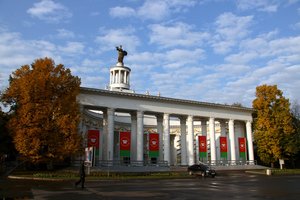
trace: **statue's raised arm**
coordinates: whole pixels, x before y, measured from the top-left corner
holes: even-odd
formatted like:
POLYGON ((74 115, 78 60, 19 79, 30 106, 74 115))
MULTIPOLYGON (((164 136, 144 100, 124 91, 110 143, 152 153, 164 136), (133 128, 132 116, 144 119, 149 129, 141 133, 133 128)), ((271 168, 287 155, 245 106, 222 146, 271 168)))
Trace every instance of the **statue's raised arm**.
POLYGON ((122 49, 122 45, 121 45, 118 47, 117 45, 116 49, 118 52, 118 63, 122 63, 120 64, 124 65, 123 59, 125 58, 123 57, 127 55, 127 52, 126 51, 122 49))

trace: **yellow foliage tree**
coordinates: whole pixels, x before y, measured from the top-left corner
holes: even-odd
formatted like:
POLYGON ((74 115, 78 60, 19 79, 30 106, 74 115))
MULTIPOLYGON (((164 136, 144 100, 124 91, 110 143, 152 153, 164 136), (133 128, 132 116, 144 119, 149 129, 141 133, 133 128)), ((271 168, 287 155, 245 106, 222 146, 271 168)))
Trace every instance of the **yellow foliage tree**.
POLYGON ((78 133, 78 125, 80 118, 79 106, 76 97, 79 93, 81 80, 77 76, 73 76, 68 68, 66 70, 62 64, 56 65, 52 59, 48 58, 38 59, 30 66, 25 65, 13 72, 10 78, 10 84, 3 96, 3 100, 14 106, 14 112, 12 117, 8 123, 9 128, 13 134, 13 138, 15 146, 18 152, 27 158, 34 162, 47 162, 56 160, 60 160, 75 154, 80 150, 81 142, 81 137, 78 133))
POLYGON ((290 110, 290 104, 288 99, 284 98, 282 91, 279 90, 276 85, 271 86, 267 85, 263 85, 256 87, 256 98, 253 102, 253 107, 255 110, 256 117, 255 120, 254 137, 257 147, 258 155, 263 162, 267 164, 272 164, 280 159, 285 159, 297 152, 295 148, 296 143, 293 143, 294 133, 292 122, 292 116, 290 110))

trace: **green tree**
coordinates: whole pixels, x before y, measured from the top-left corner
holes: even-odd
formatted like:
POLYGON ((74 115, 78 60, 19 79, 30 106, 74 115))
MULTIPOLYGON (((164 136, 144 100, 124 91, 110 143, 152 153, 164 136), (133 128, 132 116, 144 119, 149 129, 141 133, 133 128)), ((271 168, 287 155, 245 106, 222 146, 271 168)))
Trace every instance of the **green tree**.
POLYGON ((76 97, 79 93, 80 85, 80 79, 72 75, 70 69, 65 69, 62 64, 56 65, 52 59, 48 58, 38 59, 30 66, 25 65, 13 72, 10 78, 10 83, 2 98, 4 102, 9 103, 14 110, 11 118, 8 123, 8 127, 13 136, 15 146, 18 152, 33 162, 51 162, 55 160, 60 160, 75 154, 80 150, 81 142, 81 138, 78 133, 78 125, 80 118, 79 106, 76 97))
POLYGON ((299 105, 296 100, 292 105, 292 110, 291 108, 292 115, 292 119, 293 125, 295 132, 293 140, 294 140, 297 145, 296 144, 297 150, 295 151, 298 151, 296 155, 293 157, 292 158, 292 167, 296 167, 295 165, 295 161, 298 161, 300 164, 300 105, 299 105))
POLYGON ((264 163, 273 165, 279 159, 286 159, 290 157, 296 153, 297 145, 295 142, 294 137, 295 134, 292 123, 292 116, 290 110, 290 104, 288 99, 284 98, 282 91, 279 90, 276 85, 271 86, 267 85, 262 85, 257 87, 256 88, 256 98, 253 102, 253 107, 255 110, 256 117, 254 126, 254 138, 257 145, 257 153, 260 158, 264 163))
POLYGON ((8 131, 7 126, 8 121, 9 117, 10 116, 6 113, 2 111, 1 106, 0 109, 0 157, 2 157, 4 155, 8 155, 13 156, 13 155, 15 152, 14 146, 12 142, 12 138, 8 131))

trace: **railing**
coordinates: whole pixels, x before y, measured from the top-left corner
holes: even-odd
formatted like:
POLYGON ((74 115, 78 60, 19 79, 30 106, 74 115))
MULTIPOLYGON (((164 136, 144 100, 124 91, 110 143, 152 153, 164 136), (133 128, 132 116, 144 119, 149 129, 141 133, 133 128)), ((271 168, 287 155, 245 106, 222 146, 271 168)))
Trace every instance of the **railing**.
POLYGON ((150 166, 167 167, 169 166, 167 161, 157 161, 155 162, 146 160, 144 161, 126 160, 99 160, 94 163, 95 166, 103 167, 116 166, 126 166, 135 167, 150 166))
MULTIPOLYGON (((116 166, 125 167, 146 167, 144 166, 168 167, 170 166, 167 161, 155 161, 147 160, 143 161, 129 160, 97 160, 92 164, 91 162, 90 165, 98 167, 109 167, 113 166, 118 167, 116 166)), ((205 161, 196 161, 196 163, 202 163, 211 166, 228 166, 249 165, 257 165, 257 161, 255 160, 209 160, 205 161)), ((73 160, 72 163, 73 166, 80 166, 80 162, 81 164, 83 162, 79 160, 73 160)), ((175 166, 179 166, 181 165, 177 165, 175 166)))
POLYGON ((242 165, 257 165, 257 161, 255 160, 209 160, 207 161, 198 161, 200 162, 210 166, 225 166, 242 165))

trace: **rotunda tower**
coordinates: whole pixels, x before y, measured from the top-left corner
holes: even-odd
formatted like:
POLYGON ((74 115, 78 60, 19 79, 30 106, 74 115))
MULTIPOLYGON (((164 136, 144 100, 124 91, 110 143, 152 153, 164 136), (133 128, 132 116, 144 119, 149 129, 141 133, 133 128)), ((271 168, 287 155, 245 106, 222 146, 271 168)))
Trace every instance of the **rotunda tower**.
POLYGON ((112 91, 119 91, 128 92, 132 92, 134 91, 130 90, 130 75, 131 69, 128 67, 124 65, 123 59, 127 54, 127 52, 123 50, 121 44, 120 47, 116 47, 116 48, 118 52, 118 61, 114 67, 113 65, 110 69, 110 77, 109 90, 112 91))

